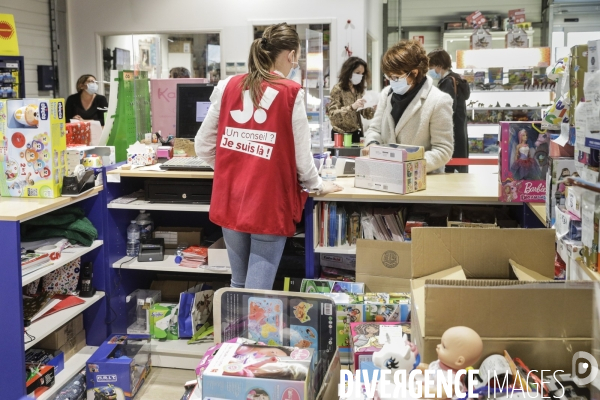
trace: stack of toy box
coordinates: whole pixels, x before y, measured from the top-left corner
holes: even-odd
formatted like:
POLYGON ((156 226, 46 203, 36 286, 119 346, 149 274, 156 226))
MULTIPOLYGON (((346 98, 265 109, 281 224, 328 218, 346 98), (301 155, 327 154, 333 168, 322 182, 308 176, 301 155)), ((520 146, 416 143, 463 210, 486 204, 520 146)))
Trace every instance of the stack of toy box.
POLYGON ((64 101, 60 99, 22 99, 20 100, 0 100, 0 170, 5 173, 0 185, 0 192, 2 196, 13 197, 33 197, 54 198, 61 195, 62 183, 66 168, 66 146, 64 112, 64 101))
POLYGON ((387 144, 385 145, 371 145, 369 156, 357 158, 355 164, 355 187, 404 194, 411 193, 426 189, 426 162, 424 158, 424 148, 420 146, 410 146, 399 144, 387 144))

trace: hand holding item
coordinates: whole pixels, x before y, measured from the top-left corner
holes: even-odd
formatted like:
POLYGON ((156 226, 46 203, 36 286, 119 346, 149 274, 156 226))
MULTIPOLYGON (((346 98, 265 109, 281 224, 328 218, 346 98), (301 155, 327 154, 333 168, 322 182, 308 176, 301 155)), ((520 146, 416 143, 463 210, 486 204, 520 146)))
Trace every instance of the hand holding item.
POLYGON ((364 108, 365 103, 366 105, 366 100, 364 99, 359 99, 355 101, 351 106, 353 110, 357 110, 361 108, 364 108))
POLYGON ((365 147, 361 150, 361 155, 364 156, 369 156, 370 152, 370 148, 369 150, 370 145, 369 145, 365 147))
POLYGON ((342 187, 338 185, 335 182, 325 181, 322 183, 322 187, 320 191, 318 191, 318 195, 324 195, 336 192, 342 191, 343 189, 342 187))

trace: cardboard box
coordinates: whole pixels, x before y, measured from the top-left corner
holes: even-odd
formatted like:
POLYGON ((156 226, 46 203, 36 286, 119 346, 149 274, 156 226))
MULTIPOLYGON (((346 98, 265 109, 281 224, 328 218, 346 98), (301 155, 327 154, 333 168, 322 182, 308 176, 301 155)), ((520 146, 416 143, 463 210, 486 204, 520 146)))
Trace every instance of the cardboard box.
POLYGON ((62 346, 58 349, 64 353, 64 361, 67 362, 70 358, 76 354, 86 346, 86 332, 83 330, 76 334, 74 338, 70 339, 62 346))
POLYGON ((373 159, 365 157, 358 157, 355 162, 355 187, 389 192, 401 194, 406 194, 426 189, 426 164, 425 160, 412 161, 406 162, 393 162, 373 159))
POLYGON ((411 266, 411 242, 392 242, 358 239, 357 243, 356 258, 357 256, 356 281, 365 283, 367 292, 406 292, 410 291, 411 266))
POLYGON ((165 248, 177 248, 179 243, 186 243, 190 246, 199 246, 202 241, 202 228, 174 227, 157 227, 153 233, 154 238, 163 238, 165 242, 165 248))
POLYGON ((447 221, 447 227, 476 228, 499 228, 497 224, 496 218, 494 210, 486 207, 468 206, 453 206, 450 211, 447 221))
POLYGON ((180 294, 195 286, 204 282, 197 281, 177 280, 156 280, 152 282, 150 288, 152 290, 161 291, 161 301, 169 303, 178 303, 180 298, 180 294))
POLYGON ((554 231, 550 229, 480 229, 418 228, 413 231, 412 268, 412 332, 424 363, 429 363, 437 359, 436 348, 444 331, 453 326, 467 326, 478 332, 484 342, 484 351, 479 363, 488 356, 506 351, 522 359, 531 369, 570 370, 572 358, 576 351, 591 351, 591 338, 592 286, 584 283, 554 282, 554 231))
POLYGON ((388 144, 384 145, 373 145, 369 147, 369 158, 376 159, 400 162, 420 160, 424 158, 424 148, 421 146, 411 146, 399 144, 388 144))
POLYGON ((71 320, 39 342, 36 346, 40 348, 52 350, 58 350, 67 343, 67 341, 74 339, 78 333, 84 330, 83 321, 83 315, 80 314, 71 320))
POLYGON ((230 267, 230 264, 224 238, 220 238, 208 248, 208 267, 230 267))
POLYGON ((28 395, 34 393, 35 397, 37 397, 46 390, 54 385, 55 381, 55 374, 54 367, 48 365, 40 366, 39 373, 34 376, 26 382, 26 392, 28 395))
POLYGON ((0 101, 0 114, 5 114, 5 119, 0 120, 0 143, 1 152, 4 156, 0 163, 0 174, 7 179, 0 180, 0 191, 2 196, 11 197, 32 197, 53 198, 61 196, 62 179, 66 172, 66 145, 64 111, 64 99, 21 99, 21 100, 0 101))
POLYGON ((86 370, 87 392, 87 400, 108 399, 120 399, 131 400, 135 396, 151 369, 150 352, 150 337, 146 335, 113 335, 106 340, 87 361, 86 370))
POLYGON ((549 168, 546 175, 546 199, 549 199, 546 202, 546 223, 548 227, 553 227, 556 216, 555 211, 555 206, 560 205, 564 206, 566 202, 566 192, 567 186, 563 183, 557 183, 561 180, 576 172, 575 167, 574 159, 572 158, 549 158, 549 168))

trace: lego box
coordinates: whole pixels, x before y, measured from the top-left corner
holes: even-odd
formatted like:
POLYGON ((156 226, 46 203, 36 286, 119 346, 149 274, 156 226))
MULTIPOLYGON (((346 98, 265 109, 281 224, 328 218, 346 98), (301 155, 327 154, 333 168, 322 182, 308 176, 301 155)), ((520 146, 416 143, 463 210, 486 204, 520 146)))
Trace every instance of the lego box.
POLYGON ((62 179, 65 174, 66 162, 66 146, 64 112, 64 101, 60 99, 23 99, 17 100, 0 101, 0 168, 4 174, 0 187, 1 195, 7 197, 33 197, 54 198, 61 195, 62 179))

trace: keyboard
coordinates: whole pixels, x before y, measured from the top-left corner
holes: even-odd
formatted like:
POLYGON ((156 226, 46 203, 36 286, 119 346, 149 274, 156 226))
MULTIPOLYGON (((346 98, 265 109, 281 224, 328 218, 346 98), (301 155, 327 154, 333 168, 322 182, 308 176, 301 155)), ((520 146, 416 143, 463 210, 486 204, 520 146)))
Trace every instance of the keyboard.
POLYGON ((160 168, 166 170, 193 171, 212 171, 212 168, 204 161, 197 157, 174 157, 161 165, 160 168))

